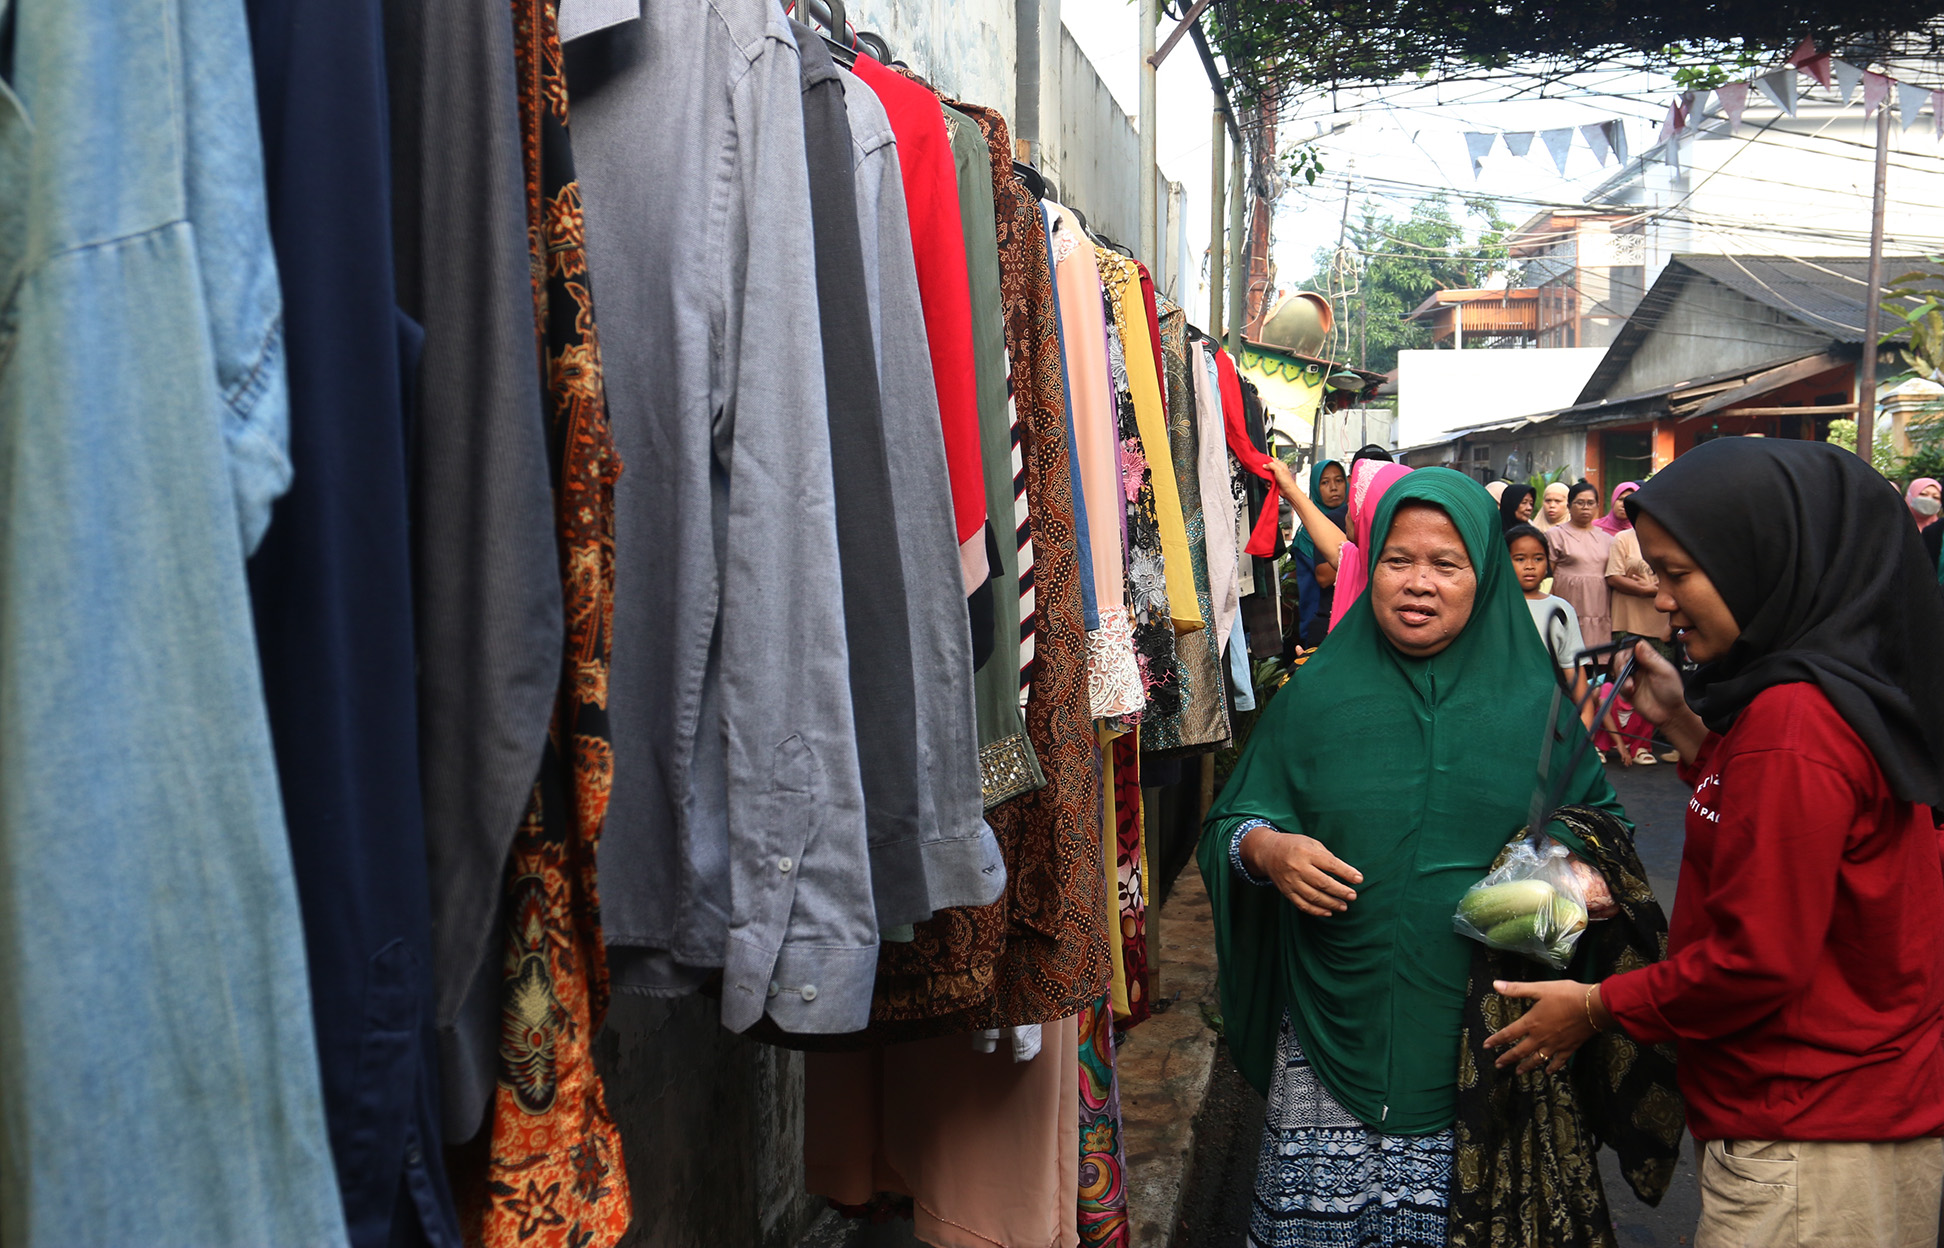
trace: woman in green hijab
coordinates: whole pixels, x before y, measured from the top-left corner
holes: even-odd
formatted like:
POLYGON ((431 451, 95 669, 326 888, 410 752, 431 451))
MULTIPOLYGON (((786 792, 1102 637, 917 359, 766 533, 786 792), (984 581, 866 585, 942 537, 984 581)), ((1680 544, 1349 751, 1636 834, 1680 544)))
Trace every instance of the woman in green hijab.
MULTIPOLYGON (((1321 649, 1275 697, 1210 815, 1198 856, 1215 912, 1226 1039, 1242 1073, 1270 1099, 1252 1212, 1250 1244, 1263 1248, 1348 1244, 1445 1245, 1462 1022, 1473 945, 1451 929, 1456 903, 1527 821, 1555 680, 1503 549, 1498 511, 1481 485, 1449 469, 1425 469, 1404 476, 1386 493, 1374 519, 1370 584, 1321 649)), ((1570 748, 1583 731, 1569 712, 1551 758, 1567 804, 1619 809, 1593 753, 1570 748)), ((1570 831, 1553 826, 1562 842, 1579 846, 1570 831)))

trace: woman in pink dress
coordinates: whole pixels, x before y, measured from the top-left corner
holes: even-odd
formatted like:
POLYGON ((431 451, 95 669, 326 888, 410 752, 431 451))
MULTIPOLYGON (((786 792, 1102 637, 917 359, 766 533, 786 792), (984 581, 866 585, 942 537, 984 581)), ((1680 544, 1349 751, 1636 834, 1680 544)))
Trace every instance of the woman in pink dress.
POLYGON ((1605 646, 1611 639, 1610 589, 1605 579, 1607 559, 1614 536, 1594 523, 1599 514, 1597 489, 1583 479, 1570 488, 1568 522, 1548 530, 1546 537, 1554 568, 1553 593, 1569 601, 1577 611, 1585 644, 1589 647, 1605 646))

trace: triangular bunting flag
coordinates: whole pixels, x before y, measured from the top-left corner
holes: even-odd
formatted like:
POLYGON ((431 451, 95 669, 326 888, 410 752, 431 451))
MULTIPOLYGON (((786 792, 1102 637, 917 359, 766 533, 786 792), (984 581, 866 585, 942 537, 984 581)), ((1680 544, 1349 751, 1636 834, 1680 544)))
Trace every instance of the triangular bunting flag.
POLYGON ((1837 64, 1830 54, 1825 53, 1810 59, 1797 66, 1800 71, 1809 75, 1822 86, 1831 86, 1832 67, 1837 64))
POLYGON ((1624 166, 1628 160, 1628 148, 1625 129, 1622 121, 1615 119, 1601 124, 1618 163, 1624 166))
POLYGON ((1716 96, 1729 123, 1729 130, 1731 134, 1738 132, 1742 115, 1745 109, 1750 84, 1746 82, 1724 84, 1716 89, 1716 96))
POLYGON ((1466 132, 1464 137, 1471 162, 1475 179, 1480 175, 1483 158, 1490 153, 1498 137, 1496 133, 1474 132, 1466 132))
POLYGON ((1664 144, 1677 137, 1686 128, 1686 117, 1681 106, 1678 102, 1669 105, 1665 119, 1656 140, 1657 144, 1664 144))
POLYGON ((1604 167, 1610 155, 1610 146, 1605 138, 1605 125, 1588 125, 1579 127, 1581 134, 1600 165, 1604 167))
POLYGON ((1533 132, 1508 132, 1502 135, 1507 150, 1514 156, 1523 158, 1527 156, 1534 136, 1533 132))
POLYGON ((1796 114, 1797 84, 1794 70, 1779 70, 1756 79, 1754 85, 1783 112, 1792 117, 1796 114))
POLYGON ((1831 61, 1836 83, 1840 89, 1842 104, 1847 105, 1864 75, 1864 71, 1860 68, 1841 61, 1831 61))
POLYGON ((1551 156, 1561 176, 1566 176, 1566 168, 1574 132, 1571 127, 1543 130, 1540 136, 1551 156))
POLYGON ((1817 51, 1813 36, 1805 35, 1797 47, 1791 54, 1786 63, 1790 66, 1800 66, 1817 55, 1817 51))
POLYGON ((1889 97, 1891 80, 1885 75, 1865 70, 1863 77, 1863 103, 1866 114, 1870 114, 1886 105, 1889 97))
POLYGON ((1932 91, 1930 101, 1933 115, 1934 137, 1944 140, 1944 90, 1932 91))
POLYGON ((1919 114, 1928 102, 1931 94, 1923 87, 1897 82, 1898 108, 1902 121, 1902 129, 1907 132, 1919 119, 1919 114))

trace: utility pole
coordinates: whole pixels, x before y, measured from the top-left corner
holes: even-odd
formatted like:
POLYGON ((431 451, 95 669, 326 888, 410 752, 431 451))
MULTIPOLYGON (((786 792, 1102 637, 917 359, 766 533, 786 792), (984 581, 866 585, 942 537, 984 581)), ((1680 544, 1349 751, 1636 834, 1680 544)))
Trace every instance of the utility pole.
POLYGON ((1157 223, 1157 71, 1152 59, 1156 50, 1156 30, 1158 23, 1158 0, 1139 0, 1140 40, 1139 131, 1139 248, 1142 260, 1158 275, 1159 243, 1157 223))
POLYGON ((1225 101, 1218 99, 1213 115, 1211 179, 1210 256, 1209 283, 1210 299, 1208 331, 1218 342, 1222 338, 1225 265, 1224 260, 1224 201, 1226 121, 1224 110, 1225 101))
POLYGON ((1887 177, 1887 157, 1889 133, 1889 110, 1887 100, 1878 108, 1877 123, 1871 240, 1864 314, 1862 352, 1857 371, 1856 453, 1867 464, 1872 463, 1876 400, 1876 363, 1879 329, 1879 304, 1882 297, 1882 273, 1887 177))
POLYGON ((1239 367, 1242 359, 1245 292, 1249 268, 1245 253, 1243 210, 1245 193, 1245 153, 1243 140, 1239 135, 1231 154, 1228 213, 1229 225, 1228 317, 1226 325, 1230 350, 1239 367))

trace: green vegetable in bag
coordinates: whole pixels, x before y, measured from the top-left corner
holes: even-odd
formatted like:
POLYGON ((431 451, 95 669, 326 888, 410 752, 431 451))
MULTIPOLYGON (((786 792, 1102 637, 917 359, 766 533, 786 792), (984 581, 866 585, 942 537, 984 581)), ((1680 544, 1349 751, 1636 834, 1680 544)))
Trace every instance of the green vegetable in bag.
POLYGON ((1488 934, 1501 925, 1516 919, 1532 920, 1543 911, 1550 915, 1552 909, 1561 899, 1557 890, 1543 880, 1529 878, 1502 883, 1472 890, 1463 897, 1459 907, 1461 915, 1477 929, 1488 934))

